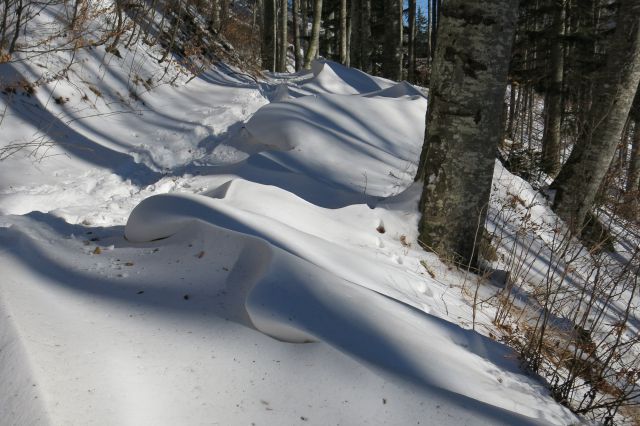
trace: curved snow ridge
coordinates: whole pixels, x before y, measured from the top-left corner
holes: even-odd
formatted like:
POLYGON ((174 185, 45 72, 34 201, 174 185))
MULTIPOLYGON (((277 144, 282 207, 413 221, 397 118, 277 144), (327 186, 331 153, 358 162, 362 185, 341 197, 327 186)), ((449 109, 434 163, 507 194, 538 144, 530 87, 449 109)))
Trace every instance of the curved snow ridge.
POLYGON ((399 192, 412 182, 424 137, 424 120, 428 101, 422 96, 407 96, 393 97, 373 93, 369 96, 348 96, 329 94, 302 97, 288 101, 272 103, 259 109, 245 124, 246 131, 257 146, 272 147, 271 151, 265 154, 287 170, 315 177, 332 185, 373 196, 390 196, 399 192))
POLYGON ((395 82, 381 78, 371 76, 359 70, 347 67, 336 62, 321 60, 314 60, 312 64, 313 77, 301 87, 312 92, 319 93, 330 93, 344 95, 350 95, 366 93, 380 90, 386 88, 395 84, 395 82))
POLYGON ((383 263, 367 263, 340 246, 294 228, 274 219, 230 205, 238 195, 249 188, 229 182, 212 195, 229 199, 182 194, 153 196, 145 200, 133 211, 125 229, 125 236, 132 241, 142 242, 169 236, 194 223, 198 226, 214 227, 244 240, 244 246, 227 280, 228 292, 237 292, 237 303, 243 303, 250 322, 256 329, 279 340, 290 342, 323 341, 391 376, 415 383, 421 388, 462 407, 470 403, 469 398, 480 401, 483 413, 495 422, 524 424, 534 421, 559 424, 566 423, 567 415, 560 409, 546 413, 538 412, 539 404, 551 405, 548 397, 541 396, 541 386, 519 373, 514 361, 508 361, 509 351, 493 341, 409 307, 409 300, 398 291, 381 284, 386 273, 392 273, 383 263))
MULTIPOLYGON (((132 212, 125 228, 125 236, 131 242, 145 242, 169 237, 195 221, 202 222, 242 234, 257 237, 295 256, 305 260, 346 280, 416 307, 421 308, 410 295, 415 295, 415 291, 410 282, 402 277, 394 279, 397 275, 403 275, 403 271, 390 261, 384 262, 370 256, 364 256, 362 251, 355 252, 352 246, 329 240, 320 236, 322 231, 348 236, 350 229, 337 220, 324 218, 321 209, 280 189, 236 180, 223 185, 209 196, 182 193, 156 195, 143 200, 132 212), (255 201, 238 201, 233 195, 241 192, 255 201), (253 211, 245 210, 256 204, 263 207, 253 211), (240 186, 242 190, 234 191, 235 186, 240 186), (314 232, 313 226, 321 228, 314 232), (265 190, 269 195, 260 193, 265 190)), ((369 236, 360 237, 359 242, 373 250, 377 243, 375 224, 371 223, 369 236)), ((363 227, 360 234, 365 232, 363 227)))

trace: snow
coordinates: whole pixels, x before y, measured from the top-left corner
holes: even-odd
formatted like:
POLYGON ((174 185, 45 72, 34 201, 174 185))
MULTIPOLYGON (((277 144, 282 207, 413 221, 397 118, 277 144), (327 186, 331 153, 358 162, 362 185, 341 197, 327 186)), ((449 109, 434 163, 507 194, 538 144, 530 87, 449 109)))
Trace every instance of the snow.
MULTIPOLYGON (((423 139, 426 96, 407 82, 394 83, 326 61, 314 62, 313 73, 276 75, 258 83, 221 66, 188 83, 140 90, 136 99, 119 96, 132 89, 123 78, 135 63, 142 75, 157 75, 157 64, 124 54, 120 60, 97 49, 86 53, 71 71, 84 86, 60 78, 37 88, 33 98, 20 93, 1 96, 3 147, 42 136, 47 146, 19 151, 2 162, 0 189, 0 382, 8 384, 0 392, 0 424, 152 424, 156 425, 237 424, 568 424, 577 420, 569 411, 554 402, 540 381, 521 372, 514 352, 488 337, 491 319, 480 311, 477 331, 470 330, 472 311, 464 296, 467 274, 453 270, 417 245, 419 185, 412 182, 423 139), (70 98, 62 106, 50 101, 54 95, 70 98)), ((3 75, 26 75, 25 64, 3 65, 3 75)))

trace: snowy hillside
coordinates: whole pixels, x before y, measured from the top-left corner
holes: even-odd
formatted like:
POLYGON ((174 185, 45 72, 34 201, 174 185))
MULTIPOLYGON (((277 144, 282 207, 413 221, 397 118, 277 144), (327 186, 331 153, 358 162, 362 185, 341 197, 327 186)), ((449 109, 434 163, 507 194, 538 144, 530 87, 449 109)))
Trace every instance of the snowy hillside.
MULTIPOLYGON (((427 98, 413 86, 372 77, 330 62, 315 62, 312 73, 273 76, 260 82, 222 64, 187 83, 165 84, 131 93, 130 70, 136 67, 141 82, 158 72, 156 63, 130 52, 117 59, 100 48, 85 51, 66 77, 42 84, 32 93, 19 88, 20 80, 42 75, 30 62, 1 66, 6 91, 0 96, 2 148, 7 157, 0 165, 0 414, 1 425, 50 424, 54 425, 353 424, 570 424, 578 420, 550 397, 541 381, 522 372, 516 354, 493 338, 490 314, 479 311, 472 331, 472 307, 464 287, 477 277, 456 270, 421 249, 416 241, 420 187, 412 184, 422 143, 427 98)), ((497 165, 501 177, 511 183, 520 181, 497 165)))

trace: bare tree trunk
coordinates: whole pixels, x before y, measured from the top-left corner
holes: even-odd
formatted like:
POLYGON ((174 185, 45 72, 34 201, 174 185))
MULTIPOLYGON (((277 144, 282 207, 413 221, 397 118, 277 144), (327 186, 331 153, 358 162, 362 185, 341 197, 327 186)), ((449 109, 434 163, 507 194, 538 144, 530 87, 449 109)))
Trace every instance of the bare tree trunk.
POLYGON ((565 9, 564 0, 554 0, 553 35, 558 38, 552 42, 550 59, 551 65, 551 72, 549 85, 547 93, 545 109, 546 117, 546 125, 544 130, 543 143, 542 163, 543 169, 549 176, 554 177, 560 172, 561 162, 561 126, 563 111, 563 85, 564 63, 563 42, 565 14, 565 9))
POLYGON ((359 69, 363 69, 362 60, 362 0, 351 0, 351 36, 350 41, 351 45, 350 47, 351 65, 359 69))
MULTIPOLYGON (((182 21, 182 5, 181 1, 177 1, 177 16, 170 38, 169 43, 164 53, 158 62, 160 63, 163 62, 172 50, 174 46, 176 36, 182 21)), ((121 0, 116 0, 119 1, 121 0)))
POLYGON ((313 20, 311 34, 311 38, 309 43, 309 47, 306 53, 304 63, 304 68, 309 69, 311 65, 312 60, 317 56, 319 44, 320 29, 322 12, 322 0, 314 0, 313 15, 313 20))
POLYGON ((220 16, 220 0, 210 0, 211 4, 210 22, 211 28, 215 33, 219 32, 221 19, 220 16))
POLYGON ((635 201, 638 205, 638 200, 640 188, 640 119, 635 124, 634 134, 630 159, 627 177, 626 187, 625 189, 627 193, 635 193, 635 201))
POLYGON ((4 48, 6 40, 7 20, 9 14, 10 4, 10 0, 4 0, 4 7, 2 20, 2 24, 0 38, 0 51, 4 48))
POLYGON ((500 140, 502 108, 517 12, 511 0, 447 0, 443 6, 431 81, 425 140, 420 160, 417 178, 425 183, 419 207, 423 214, 419 224, 420 240, 424 247, 448 259, 475 263, 481 232, 484 226, 498 144, 500 140))
POLYGON ((302 39, 306 40, 307 42, 307 49, 308 47, 308 13, 309 15, 308 4, 309 0, 301 0, 301 25, 302 23, 301 35, 302 39))
POLYGON ((288 5, 287 0, 280 0, 280 24, 278 30, 278 41, 279 47, 278 51, 277 72, 286 72, 287 53, 288 41, 287 23, 288 11, 288 5))
POLYGON ((348 39, 347 22, 347 0, 340 0, 340 12, 339 19, 340 23, 339 28, 339 38, 340 36, 339 50, 340 62, 346 65, 348 62, 347 39, 348 39))
POLYGON ((15 30, 8 51, 11 55, 15 50, 15 45, 19 36, 23 10, 24 5, 22 0, 18 0, 18 5, 16 9, 16 15, 15 30))
POLYGON ((348 12, 347 15, 347 27, 346 40, 347 44, 346 45, 346 52, 345 65, 350 66, 351 66, 351 47, 352 25, 352 19, 348 12))
MULTIPOLYGON (((336 40, 333 23, 335 19, 335 11, 329 11, 325 19, 323 28, 324 30, 324 34, 322 38, 322 43, 324 56, 332 60, 334 56, 334 45, 336 44, 336 40)), ((325 8, 325 15, 327 12, 325 8)))
POLYGON ((508 123, 506 133, 507 138, 512 139, 514 138, 514 123, 516 116, 515 111, 517 103, 516 94, 517 88, 518 86, 512 82, 510 86, 510 99, 509 104, 508 123))
POLYGON ((226 24, 229 18, 229 10, 230 0, 219 0, 220 2, 220 22, 218 28, 218 32, 223 32, 226 24))
POLYGON ((640 220, 640 90, 637 89, 629 120, 634 122, 634 131, 631 152, 627 170, 626 183, 625 187, 624 200, 627 204, 627 210, 631 219, 640 220))
POLYGON ((553 208, 575 233, 581 230, 588 213, 593 207, 601 185, 614 156, 640 80, 640 31, 638 23, 640 22, 640 2, 633 0, 621 0, 618 11, 617 26, 607 56, 607 65, 597 74, 594 91, 594 100, 578 142, 552 185, 556 192, 553 208))
POLYGON ((408 80, 412 83, 416 82, 415 74, 416 60, 415 50, 416 28, 416 0, 409 0, 408 5, 408 71, 407 75, 408 80))
POLYGON ((302 56, 300 50, 300 31, 299 12, 300 0, 292 0, 292 16, 293 34, 294 48, 295 68, 296 72, 300 70, 302 66, 302 56))
POLYGON ((385 0, 384 4, 385 22, 385 33, 383 47, 383 60, 382 69, 384 77, 397 81, 402 80, 402 0, 385 0))
POLYGON ((438 19, 440 0, 431 0, 429 8, 430 28, 430 33, 431 37, 430 41, 431 55, 432 61, 435 55, 437 39, 438 19))
POLYGON ((264 0, 264 11, 263 16, 264 20, 263 27, 263 36, 262 59, 262 67, 270 71, 275 71, 276 53, 276 39, 277 41, 275 21, 276 17, 276 0, 264 0))

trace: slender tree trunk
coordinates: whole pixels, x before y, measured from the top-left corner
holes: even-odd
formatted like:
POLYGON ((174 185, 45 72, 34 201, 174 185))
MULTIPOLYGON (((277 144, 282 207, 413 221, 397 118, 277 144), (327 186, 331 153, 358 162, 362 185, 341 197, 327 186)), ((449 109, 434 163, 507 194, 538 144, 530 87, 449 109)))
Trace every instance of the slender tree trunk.
POLYGON ((363 69, 362 54, 362 0, 351 0, 351 46, 350 51, 351 61, 351 65, 356 68, 363 69))
POLYGON ((402 0, 385 0, 384 6, 385 20, 385 33, 383 47, 383 62, 382 66, 383 76, 390 79, 398 81, 402 80, 402 0))
POLYGON ((630 160, 628 169, 627 180, 625 189, 627 193, 634 193, 636 197, 634 197, 636 205, 638 205, 638 200, 640 188, 640 120, 635 122, 635 127, 630 160))
POLYGON ((7 53, 12 54, 15 50, 15 45, 19 36, 23 10, 24 5, 22 0, 18 0, 18 5, 16 9, 16 15, 15 28, 13 36, 7 53))
POLYGON ((542 165, 545 172, 551 177, 555 177, 560 170, 561 164, 561 126, 563 111, 563 85, 564 65, 563 38, 564 32, 565 10, 564 0, 554 0, 553 36, 557 39, 552 41, 550 56, 551 68, 551 73, 549 77, 549 85, 547 93, 545 109, 546 117, 546 125, 544 130, 543 141, 542 165))
POLYGON ((301 22, 302 26, 301 33, 302 40, 306 40, 307 48, 308 50, 308 26, 309 22, 308 18, 309 12, 308 4, 309 0, 301 0, 301 22))
POLYGON ((9 13, 10 4, 9 0, 4 0, 4 6, 3 10, 2 23, 0 29, 0 51, 4 48, 6 40, 7 20, 9 13))
POLYGON ((288 8, 288 4, 287 0, 280 0, 280 24, 278 28, 278 45, 279 43, 278 55, 277 72, 286 72, 287 53, 288 41, 287 34, 288 36, 287 26, 288 8))
POLYGON ((408 80, 412 83, 416 82, 415 72, 416 64, 415 44, 416 34, 416 0, 409 0, 408 5, 408 74, 408 80))
POLYGON ((433 61, 435 55, 437 39, 438 20, 439 8, 440 0, 431 0, 429 8, 430 27, 431 43, 430 41, 431 51, 431 57, 433 61))
POLYGON ((313 15, 313 20, 311 34, 311 38, 309 43, 309 47, 306 53, 304 63, 304 69, 310 69, 312 60, 317 56, 319 44, 320 29, 322 12, 322 0, 314 0, 313 15))
POLYGON ((335 20, 335 12, 331 11, 327 12, 325 8, 325 18, 322 22, 324 23, 323 30, 324 28, 324 33, 322 39, 322 45, 325 58, 334 59, 334 46, 336 43, 335 30, 334 32, 335 27, 333 24, 335 20))
POLYGON ((340 36, 339 50, 340 62, 346 65, 348 61, 347 41, 348 37, 347 24, 347 0, 340 0, 340 14, 339 19, 340 23, 339 28, 339 38, 340 36))
MULTIPOLYGON (((351 42, 352 26, 351 17, 347 11, 347 20, 346 43, 346 50, 345 65, 350 66, 351 66, 351 42)), ((348 11, 351 9, 347 9, 348 11)))
POLYGON ((640 220, 640 90, 637 89, 629 120, 634 122, 634 132, 632 142, 631 153, 628 165, 627 171, 624 200, 627 206, 628 215, 630 219, 640 220))
MULTIPOLYGON (((182 2, 178 0, 177 5, 177 14, 176 21, 173 26, 172 32, 170 38, 169 43, 162 56, 158 62, 160 63, 164 61, 171 52, 175 44, 175 39, 182 22, 182 2)), ((116 39, 112 45, 115 47, 116 39)), ((165 69, 165 74, 168 67, 168 65, 165 69)))
POLYGON ((276 0, 264 0, 263 27, 262 67, 270 71, 275 71, 276 54, 277 42, 275 21, 276 17, 276 0))
POLYGON ((299 10, 300 0, 292 0, 292 16, 293 34, 294 48, 295 68, 296 72, 301 70, 302 65, 302 56, 300 50, 300 33, 299 10))
POLYGON ((223 32, 226 24, 229 18, 229 11, 230 1, 232 0, 219 0, 220 2, 220 20, 218 30, 219 32, 223 32))
POLYGON ((362 0, 361 30, 362 54, 362 70, 370 74, 373 70, 372 56, 373 52, 373 42, 371 26, 372 16, 371 0, 362 0))
POLYGON ((512 82, 510 86, 510 99, 509 104, 508 123, 506 131, 506 135, 509 139, 513 140, 514 136, 514 123, 516 115, 515 116, 515 111, 517 103, 516 95, 517 89, 517 85, 512 82))
POLYGON ((425 183, 420 205, 423 214, 419 226, 421 243, 427 248, 446 258, 475 264, 477 249, 484 226, 498 144, 501 136, 501 121, 503 101, 517 12, 511 0, 447 0, 443 5, 439 35, 433 66, 425 137, 417 177, 425 183))
POLYGON ((210 18, 211 28, 215 33, 219 32, 221 19, 220 18, 220 0, 211 0, 211 9, 210 18))
POLYGON ((554 206, 555 211, 569 226, 575 232, 579 232, 582 228, 588 213, 593 207, 601 185, 614 156, 640 80, 640 29, 638 28, 640 20, 640 2, 636 0, 621 0, 617 17, 617 25, 607 57, 607 64, 597 75, 594 91, 594 100, 579 140, 552 186, 556 191, 554 206))

